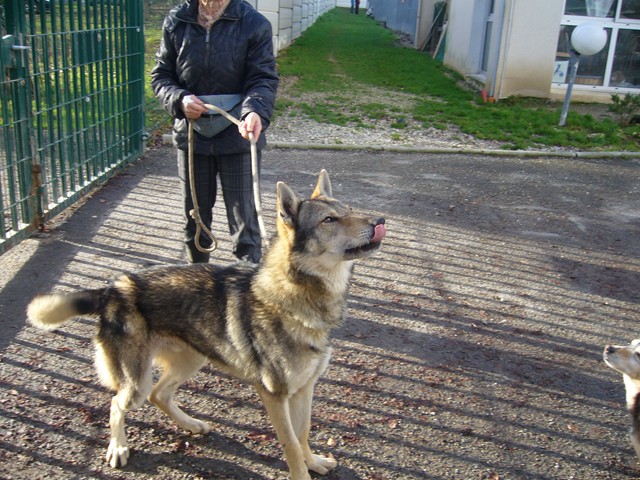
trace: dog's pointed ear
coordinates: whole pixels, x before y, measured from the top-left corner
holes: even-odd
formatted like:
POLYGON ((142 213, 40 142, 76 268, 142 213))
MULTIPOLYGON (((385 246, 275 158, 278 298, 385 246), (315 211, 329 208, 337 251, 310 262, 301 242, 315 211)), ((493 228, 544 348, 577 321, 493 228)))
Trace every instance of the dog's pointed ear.
POLYGON ((298 210, 301 200, 295 192, 283 182, 278 182, 276 188, 277 200, 278 218, 287 224, 292 225, 295 218, 297 216, 298 210))
POLYGON ((312 199, 321 196, 328 197, 332 197, 332 189, 328 173, 325 169, 322 169, 318 178, 318 181, 314 191, 311 196, 312 199))

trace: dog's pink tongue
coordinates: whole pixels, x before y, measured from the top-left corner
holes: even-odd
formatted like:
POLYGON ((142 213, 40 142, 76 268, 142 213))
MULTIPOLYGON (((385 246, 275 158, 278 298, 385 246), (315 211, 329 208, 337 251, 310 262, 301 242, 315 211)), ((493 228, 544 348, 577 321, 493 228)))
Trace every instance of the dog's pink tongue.
POLYGON ((385 237, 386 233, 386 229, 384 224, 380 224, 376 225, 374 230, 374 234, 370 241, 371 243, 375 243, 379 242, 385 237))

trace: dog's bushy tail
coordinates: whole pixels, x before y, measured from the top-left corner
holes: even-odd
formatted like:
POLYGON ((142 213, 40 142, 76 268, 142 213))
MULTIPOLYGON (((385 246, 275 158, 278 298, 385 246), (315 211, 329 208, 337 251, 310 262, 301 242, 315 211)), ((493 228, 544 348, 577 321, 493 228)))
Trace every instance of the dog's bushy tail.
POLYGON ((97 290, 87 290, 79 292, 66 294, 46 294, 36 296, 29 304, 27 308, 27 319, 28 323, 38 328, 46 330, 53 330, 60 324, 76 316, 83 315, 93 315, 98 313, 100 309, 101 297, 105 289, 99 289, 97 290))

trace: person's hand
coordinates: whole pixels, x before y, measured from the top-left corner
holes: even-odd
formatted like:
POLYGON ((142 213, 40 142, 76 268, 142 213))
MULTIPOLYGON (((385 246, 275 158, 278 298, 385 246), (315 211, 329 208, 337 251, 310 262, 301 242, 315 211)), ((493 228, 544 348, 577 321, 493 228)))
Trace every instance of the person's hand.
POLYGON ((192 119, 196 119, 209 110, 204 106, 204 102, 194 95, 187 95, 183 97, 181 106, 184 113, 187 118, 192 119))
POLYGON ((249 132, 253 133, 256 143, 262 131, 262 125, 261 118, 256 112, 250 112, 240 124, 238 128, 240 133, 245 139, 249 140, 249 132))

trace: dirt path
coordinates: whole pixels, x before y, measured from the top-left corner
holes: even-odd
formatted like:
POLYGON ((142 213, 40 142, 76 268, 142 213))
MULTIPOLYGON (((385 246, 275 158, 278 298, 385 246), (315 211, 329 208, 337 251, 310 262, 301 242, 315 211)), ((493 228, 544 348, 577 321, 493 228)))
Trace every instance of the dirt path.
MULTIPOLYGON (((628 425, 621 379, 600 361, 605 343, 624 343, 638 335, 640 293, 640 161, 493 158, 478 156, 274 150, 265 153, 263 184, 267 228, 273 232, 274 184, 283 179, 298 191, 308 195, 320 167, 330 171, 335 195, 359 210, 376 212, 387 218, 388 240, 377 257, 357 265, 347 321, 336 333, 334 360, 317 390, 312 441, 317 450, 335 455, 340 465, 327 479, 631 479, 640 475, 626 432, 628 425)), ((186 435, 149 404, 128 417, 128 433, 133 451, 129 467, 112 471, 103 460, 107 443, 109 394, 98 383, 92 367, 91 321, 72 322, 56 334, 24 327, 24 307, 35 292, 101 285, 118 272, 150 264, 179 262, 181 257, 178 189, 173 151, 163 148, 154 151, 98 192, 46 236, 27 241, 0 257, 0 354, 0 478, 25 479, 286 479, 285 465, 260 403, 251 389, 206 368, 178 392, 184 409, 216 425, 209 436, 186 435)), ((216 215, 222 242, 217 261, 232 261, 220 211, 216 215)))

